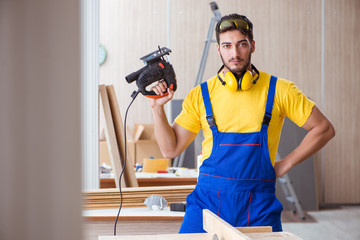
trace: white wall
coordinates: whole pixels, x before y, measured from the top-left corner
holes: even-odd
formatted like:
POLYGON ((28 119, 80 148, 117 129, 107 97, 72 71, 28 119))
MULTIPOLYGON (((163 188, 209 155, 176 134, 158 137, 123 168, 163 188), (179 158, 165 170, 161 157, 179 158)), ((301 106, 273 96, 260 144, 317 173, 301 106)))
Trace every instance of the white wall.
POLYGON ((0 5, 0 108, 0 157, 1 161, 0 172, 0 239, 29 239, 33 240, 52 239, 81 239, 81 68, 80 45, 80 0, 51 1, 1 0, 0 5))

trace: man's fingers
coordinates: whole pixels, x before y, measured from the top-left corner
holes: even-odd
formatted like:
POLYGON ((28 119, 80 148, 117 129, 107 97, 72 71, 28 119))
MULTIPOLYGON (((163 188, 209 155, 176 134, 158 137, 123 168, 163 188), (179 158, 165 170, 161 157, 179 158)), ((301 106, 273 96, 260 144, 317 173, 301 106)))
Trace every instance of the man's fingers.
POLYGON ((172 98, 174 94, 174 91, 172 89, 168 88, 167 91, 169 93, 168 96, 169 99, 173 99, 172 98))
POLYGON ((166 92, 167 86, 166 82, 163 80, 159 81, 155 86, 153 86, 151 90, 152 90, 158 95, 163 95, 164 92, 166 92))
POLYGON ((160 87, 161 93, 162 93, 166 92, 167 86, 166 81, 162 80, 161 80, 158 85, 160 87))

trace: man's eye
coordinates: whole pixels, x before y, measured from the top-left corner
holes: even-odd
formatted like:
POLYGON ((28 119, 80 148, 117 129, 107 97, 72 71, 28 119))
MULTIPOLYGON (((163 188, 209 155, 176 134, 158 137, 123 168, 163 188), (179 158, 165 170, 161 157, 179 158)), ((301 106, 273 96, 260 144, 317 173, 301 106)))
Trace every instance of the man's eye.
POLYGON ((230 48, 232 46, 230 45, 223 45, 224 48, 230 48))
POLYGON ((248 47, 248 43, 246 42, 241 42, 240 44, 239 42, 239 47, 243 48, 248 47))

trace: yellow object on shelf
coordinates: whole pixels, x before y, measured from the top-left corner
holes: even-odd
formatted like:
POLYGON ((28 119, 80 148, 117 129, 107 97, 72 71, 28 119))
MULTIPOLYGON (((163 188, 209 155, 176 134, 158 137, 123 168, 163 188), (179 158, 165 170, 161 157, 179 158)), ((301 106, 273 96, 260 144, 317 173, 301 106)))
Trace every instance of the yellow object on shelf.
POLYGON ((168 167, 172 166, 171 165, 171 159, 158 159, 144 158, 143 163, 143 172, 151 172, 166 171, 168 167))

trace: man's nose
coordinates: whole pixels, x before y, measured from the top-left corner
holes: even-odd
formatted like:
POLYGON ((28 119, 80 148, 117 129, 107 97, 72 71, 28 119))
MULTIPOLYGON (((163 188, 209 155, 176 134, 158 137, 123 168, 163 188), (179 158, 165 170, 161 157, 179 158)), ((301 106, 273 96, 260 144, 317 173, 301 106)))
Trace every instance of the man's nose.
POLYGON ((236 47, 232 48, 231 55, 234 59, 235 58, 240 57, 241 53, 240 49, 237 45, 236 47))

